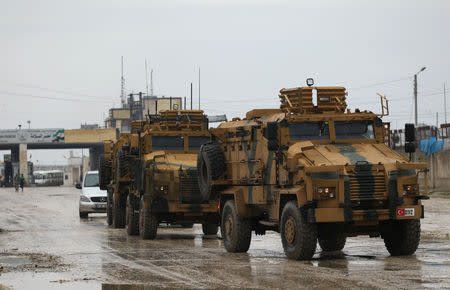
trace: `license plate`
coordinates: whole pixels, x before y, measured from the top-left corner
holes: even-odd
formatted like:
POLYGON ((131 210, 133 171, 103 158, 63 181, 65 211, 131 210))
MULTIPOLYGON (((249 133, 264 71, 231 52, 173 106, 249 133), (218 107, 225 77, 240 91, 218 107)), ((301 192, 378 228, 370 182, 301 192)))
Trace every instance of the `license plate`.
POLYGON ((415 209, 413 208, 405 208, 403 209, 397 209, 397 216, 403 216, 407 217, 414 216, 415 214, 415 209))
POLYGON ((95 207, 97 209, 101 209, 106 208, 106 204, 96 204, 95 207))

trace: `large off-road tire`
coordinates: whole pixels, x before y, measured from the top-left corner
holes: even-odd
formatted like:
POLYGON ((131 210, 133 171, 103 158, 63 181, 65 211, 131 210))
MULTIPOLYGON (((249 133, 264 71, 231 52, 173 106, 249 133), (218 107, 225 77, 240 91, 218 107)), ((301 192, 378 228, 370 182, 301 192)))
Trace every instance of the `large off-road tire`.
POLYGON ((213 191, 212 181, 216 180, 224 173, 226 168, 225 157, 223 152, 219 145, 215 144, 205 144, 201 146, 198 155, 197 162, 198 180, 201 198, 205 201, 215 197, 214 190, 213 191))
POLYGON ((308 260, 312 258, 316 250, 317 242, 317 229, 316 224, 304 222, 296 201, 288 201, 283 209, 280 224, 280 233, 285 254, 289 259, 302 260, 308 260))
POLYGON ((139 235, 139 213, 138 209, 139 203, 135 201, 138 198, 131 194, 128 194, 126 208, 126 230, 128 235, 139 235))
POLYGON ((345 245, 346 241, 346 236, 342 228, 335 224, 328 224, 319 226, 318 231, 318 241, 320 246, 323 251, 339 251, 343 249, 345 245))
POLYGON ((218 231, 218 225, 213 223, 203 223, 202 226, 202 230, 205 236, 206 235, 216 235, 218 231))
POLYGON ((249 248, 251 241, 251 227, 250 222, 246 219, 239 217, 235 204, 234 200, 228 200, 225 204, 222 212, 221 229, 221 233, 223 241, 225 247, 228 252, 247 252, 249 248))
POLYGON ((145 209, 144 202, 144 197, 141 197, 139 211, 139 233, 142 238, 146 240, 147 239, 155 239, 157 235, 158 221, 157 216, 148 209, 145 209))
POLYGON ((120 150, 117 152, 116 159, 116 180, 118 180, 123 177, 127 175, 129 172, 129 162, 128 158, 122 150, 120 150))
POLYGON ((107 222, 110 227, 113 223, 113 192, 110 190, 108 190, 107 195, 107 222))
POLYGON ((103 155, 101 155, 99 159, 99 186, 101 190, 107 190, 107 185, 110 183, 111 179, 111 162, 105 159, 103 155))
POLYGON ((385 245, 387 249, 392 256, 411 255, 416 251, 420 242, 420 238, 421 228, 419 219, 415 219, 413 220, 403 220, 393 221, 387 224, 383 225, 382 232, 382 237, 384 240, 385 245))
POLYGON ((120 196, 118 201, 117 203, 113 197, 113 227, 116 228, 123 228, 125 227, 126 219, 126 215, 125 217, 126 211, 126 205, 122 196, 120 196))

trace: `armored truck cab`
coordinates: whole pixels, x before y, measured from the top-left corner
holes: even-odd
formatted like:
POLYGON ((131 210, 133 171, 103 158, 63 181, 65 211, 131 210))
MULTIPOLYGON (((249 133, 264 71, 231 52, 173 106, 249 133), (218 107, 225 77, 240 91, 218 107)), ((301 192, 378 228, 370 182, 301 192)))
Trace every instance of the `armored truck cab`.
POLYGON ((217 199, 206 199, 201 196, 198 185, 198 177, 196 165, 198 151, 201 145, 210 141, 210 134, 208 130, 208 120, 201 110, 170 110, 165 111, 142 127, 142 131, 138 132, 138 155, 133 155, 128 158, 130 169, 130 181, 126 203, 126 221, 128 233, 132 235, 139 234, 145 239, 152 239, 156 237, 158 224, 163 222, 185 226, 191 226, 195 223, 202 223, 204 234, 217 234, 219 220, 218 216, 217 199))
POLYGON ((405 255, 415 253, 420 239, 420 219, 424 213, 421 199, 427 199, 427 185, 419 191, 418 176, 422 173, 426 182, 427 167, 425 163, 413 163, 389 148, 389 124, 382 122, 379 115, 366 111, 347 111, 346 90, 342 87, 301 87, 280 90, 281 109, 259 109, 248 112, 243 120, 236 118, 211 130, 213 142, 202 146, 199 155, 198 167, 200 188, 204 196, 218 196, 220 202, 221 230, 225 248, 230 252, 246 252, 250 244, 252 230, 257 234, 265 234, 266 230, 274 230, 280 232, 285 255, 292 259, 311 259, 315 252, 317 240, 323 251, 342 250, 348 236, 365 235, 383 238, 388 251, 393 255, 405 255), (318 99, 313 103, 313 91, 318 99))

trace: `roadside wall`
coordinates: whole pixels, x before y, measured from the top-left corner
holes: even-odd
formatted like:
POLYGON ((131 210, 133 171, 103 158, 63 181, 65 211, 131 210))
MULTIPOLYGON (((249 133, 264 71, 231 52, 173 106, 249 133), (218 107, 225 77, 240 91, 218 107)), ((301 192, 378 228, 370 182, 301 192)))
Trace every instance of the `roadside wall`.
MULTIPOLYGON (((426 162, 430 171, 428 178, 429 187, 430 191, 450 192, 450 149, 444 150, 441 151, 432 155, 428 156, 423 152, 417 149, 416 153, 414 153, 414 160, 418 162, 426 162)), ((406 155, 403 150, 395 150, 402 155, 406 155)))

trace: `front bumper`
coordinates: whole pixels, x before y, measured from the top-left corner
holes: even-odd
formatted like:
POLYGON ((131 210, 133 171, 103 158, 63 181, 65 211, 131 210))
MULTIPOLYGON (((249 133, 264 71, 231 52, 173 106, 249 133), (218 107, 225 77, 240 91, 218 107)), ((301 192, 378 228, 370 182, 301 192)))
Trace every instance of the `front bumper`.
POLYGON ((106 202, 86 202, 80 201, 79 204, 79 210, 80 212, 89 213, 104 213, 106 212, 107 204, 106 202))
POLYGON ((399 220, 416 219, 422 218, 424 216, 423 205, 406 205, 397 207, 394 213, 387 209, 359 210, 353 210, 350 218, 344 214, 344 208, 314 208, 314 216, 315 222, 322 223, 340 222, 371 221, 383 221, 391 219, 399 220))
POLYGON ((420 205, 404 205, 396 207, 395 212, 388 209, 355 210, 351 210, 351 216, 344 213, 344 208, 315 208, 313 214, 315 222, 321 223, 330 222, 339 222, 372 221, 383 221, 393 219, 397 220, 416 219, 422 218, 424 215, 423 206, 419 204, 420 205))

